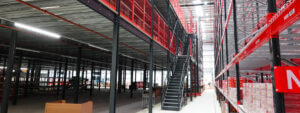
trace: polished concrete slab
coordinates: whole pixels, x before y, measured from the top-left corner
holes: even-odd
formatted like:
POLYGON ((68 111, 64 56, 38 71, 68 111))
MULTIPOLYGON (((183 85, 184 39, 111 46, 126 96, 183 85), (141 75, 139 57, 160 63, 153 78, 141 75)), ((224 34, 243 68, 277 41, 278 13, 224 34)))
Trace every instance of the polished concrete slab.
MULTIPOLYGON (((34 94, 36 95, 30 95, 27 97, 21 97, 17 105, 13 105, 9 102, 9 108, 8 113, 44 113, 45 103, 53 101, 58 100, 62 97, 51 94, 45 95, 38 94, 34 94)), ((141 106, 142 100, 142 91, 138 91, 134 93, 134 98, 130 98, 130 92, 128 89, 125 94, 122 90, 122 93, 117 93, 117 103, 116 101, 117 108, 117 112, 120 113, 134 113, 143 109, 145 108, 141 106)), ((89 91, 81 92, 79 101, 80 103, 85 102, 91 100, 94 102, 93 109, 94 113, 108 113, 109 105, 109 90, 107 89, 108 90, 101 89, 101 93, 97 90, 94 91, 94 94, 91 98, 89 95, 89 91)), ((67 98, 67 102, 73 102, 73 94, 72 92, 68 92, 67 98)))
MULTIPOLYGON (((189 101, 187 105, 183 107, 180 111, 173 111, 161 110, 161 104, 156 104, 153 109, 153 113, 221 113, 221 109, 220 105, 216 99, 215 89, 208 89, 203 92, 202 96, 199 96, 195 98, 191 102, 189 101)), ((148 109, 144 109, 142 110, 136 113, 148 113, 148 109)))

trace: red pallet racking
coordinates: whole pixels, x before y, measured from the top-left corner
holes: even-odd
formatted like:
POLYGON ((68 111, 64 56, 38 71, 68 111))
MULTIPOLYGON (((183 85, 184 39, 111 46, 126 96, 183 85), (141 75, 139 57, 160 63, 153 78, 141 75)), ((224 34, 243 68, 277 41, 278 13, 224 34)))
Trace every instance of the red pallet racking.
MULTIPOLYGON (((257 20, 257 24, 250 33, 250 36, 244 37, 243 42, 241 43, 233 42, 238 45, 236 48, 237 52, 233 56, 232 60, 226 65, 222 66, 222 59, 220 58, 223 44, 227 30, 228 24, 230 20, 231 12, 234 6, 233 1, 235 2, 235 0, 231 0, 229 9, 228 16, 225 23, 224 31, 221 31, 220 24, 223 24, 217 21, 221 19, 219 15, 223 14, 219 4, 223 7, 224 0, 216 0, 216 4, 215 8, 218 8, 220 14, 217 14, 215 26, 216 26, 216 41, 217 41, 215 50, 217 51, 215 55, 216 61, 216 86, 219 92, 218 94, 222 94, 234 107, 238 112, 251 113, 279 113, 287 112, 285 113, 300 112, 295 109, 295 105, 299 107, 299 103, 292 102, 292 100, 286 99, 292 97, 288 94, 284 94, 286 98, 281 98, 282 93, 275 91, 272 86, 275 82, 270 79, 266 79, 264 84, 260 83, 243 83, 246 82, 250 82, 246 79, 241 77, 240 76, 238 65, 258 49, 260 48, 270 40, 270 50, 274 55, 274 50, 278 55, 278 51, 275 47, 271 48, 273 43, 278 39, 279 34, 296 23, 300 18, 300 10, 299 6, 300 2, 299 0, 277 0, 276 4, 271 4, 276 2, 273 0, 268 0, 269 9, 269 13, 257 20), (236 68, 236 77, 228 77, 227 73, 234 65, 236 68), (266 104, 269 106, 265 106, 263 100, 267 98, 271 98, 267 101, 274 101, 274 105, 266 104), (285 106, 285 110, 278 107, 282 105, 282 100, 286 101, 285 106), (280 9, 278 12, 272 11, 273 5, 280 9), (230 90, 231 87, 241 86, 241 90, 238 89, 230 90), (274 96, 266 96, 263 94, 269 94, 274 92, 274 96), (227 86, 223 84, 228 84, 230 88, 222 88, 227 86), (242 90, 243 89, 244 93, 236 94, 242 90), (239 101, 244 96, 245 101, 239 101), (272 85, 267 87, 265 84, 272 85), (239 82, 235 81, 240 78, 239 82), (226 78, 228 82, 224 81, 226 78), (254 109, 258 109, 255 112, 254 109), (293 103, 292 105, 289 103, 293 103)), ((264 67, 256 69, 255 71, 268 70, 273 72, 273 66, 268 65, 264 67)), ((263 74, 262 79, 274 77, 273 73, 271 74, 263 74)), ((278 61, 275 62, 277 55, 272 57, 273 63, 276 67, 278 61)), ((244 9, 244 11, 248 9, 250 0, 244 9)), ((248 73, 246 76, 250 78, 251 73, 248 73)), ((249 11, 254 13, 254 7, 249 11)), ((247 16, 243 17, 246 21, 245 17, 250 18, 250 14, 247 16)), ((254 82, 262 82, 262 80, 257 80, 254 82)), ((295 100, 300 100, 300 98, 296 98, 295 100)), ((298 97, 300 94, 294 96, 298 97)), ((233 29, 237 32, 236 28, 233 29)), ((236 34, 234 38, 237 38, 236 34)), ((279 44, 275 46, 280 46, 279 44)), ((236 21, 234 24, 236 25, 236 21)))

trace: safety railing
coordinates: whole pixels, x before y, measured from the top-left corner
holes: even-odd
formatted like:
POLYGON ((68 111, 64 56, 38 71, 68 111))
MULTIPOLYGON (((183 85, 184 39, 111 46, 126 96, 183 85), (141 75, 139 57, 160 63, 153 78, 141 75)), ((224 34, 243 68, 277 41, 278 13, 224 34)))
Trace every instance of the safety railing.
MULTIPOLYGON (((121 0, 120 3, 120 14, 125 20, 129 22, 150 37, 152 34, 152 6, 149 0, 121 0)), ((154 14, 153 29, 153 40, 155 41, 167 49, 169 44, 168 39, 168 33, 169 31, 171 35, 173 31, 170 31, 168 26, 163 19, 155 9, 153 16, 154 14)), ((116 0, 98 0, 103 3, 111 9, 116 11, 116 0)), ((174 54, 175 54, 175 50, 176 38, 174 35, 174 40, 171 45, 169 50, 174 54)))
POLYGON ((179 93, 178 97, 181 97, 177 99, 179 100, 177 101, 180 101, 179 107, 183 106, 182 105, 183 98, 182 100, 182 98, 184 94, 183 95, 184 91, 184 79, 186 75, 186 73, 187 71, 185 70, 189 68, 185 68, 189 66, 189 60, 190 56, 187 55, 187 57, 182 67, 183 70, 181 74, 180 84, 180 88, 182 88, 181 91, 181 93, 179 93))

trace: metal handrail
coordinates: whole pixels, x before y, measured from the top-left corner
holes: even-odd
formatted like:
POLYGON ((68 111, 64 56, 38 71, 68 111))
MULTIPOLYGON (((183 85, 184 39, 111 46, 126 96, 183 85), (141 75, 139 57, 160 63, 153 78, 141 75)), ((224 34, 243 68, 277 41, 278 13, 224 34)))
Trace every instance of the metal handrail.
MULTIPOLYGON (((170 76, 166 75, 168 76, 163 80, 167 82, 165 86, 162 86, 163 90, 162 88, 162 100, 165 98, 165 95, 167 88, 166 88, 169 83, 170 79, 171 76, 170 76)), ((172 74, 172 76, 175 71, 176 66, 178 57, 177 56, 176 54, 174 59, 176 60, 172 60, 175 62, 171 64, 173 64, 172 74)), ((161 101, 161 105, 162 107, 162 103, 163 101, 161 101)))
MULTIPOLYGON (((182 69, 183 69, 182 73, 181 74, 181 78, 180 83, 182 90, 181 88, 181 92, 180 95, 177 96, 181 97, 183 95, 184 87, 184 82, 183 81, 186 74, 185 67, 188 66, 189 66, 189 62, 188 61, 190 57, 191 56, 187 55, 186 61, 185 61, 182 69)), ((180 98, 180 105, 179 106, 183 105, 182 104, 182 98, 180 98)))

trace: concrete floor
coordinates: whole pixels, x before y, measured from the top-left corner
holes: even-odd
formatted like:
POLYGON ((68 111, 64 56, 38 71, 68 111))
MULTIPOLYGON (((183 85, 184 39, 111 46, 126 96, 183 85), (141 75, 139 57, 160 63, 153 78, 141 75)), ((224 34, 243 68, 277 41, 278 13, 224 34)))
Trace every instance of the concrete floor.
MULTIPOLYGON (((44 113, 45 103, 57 100, 62 97, 60 95, 59 97, 52 95, 31 95, 27 97, 21 97, 18 102, 17 106, 13 106, 10 102, 8 112, 11 113, 44 113)), ((124 93, 118 94, 117 92, 117 112, 120 113, 134 113, 143 109, 145 109, 141 106, 142 100, 142 91, 138 91, 134 93, 134 98, 131 99, 130 96, 129 90, 128 90, 124 93)), ((94 102, 93 109, 94 113, 108 113, 109 105, 109 90, 107 90, 101 89, 101 93, 97 90, 94 91, 94 95, 93 97, 89 97, 89 91, 83 92, 80 95, 80 100, 79 98, 80 103, 85 102, 91 100, 94 102)), ((72 93, 73 92, 69 92, 67 96, 67 102, 73 102, 72 93)))
MULTIPOLYGON (((221 113, 221 110, 220 105, 216 99, 215 90, 213 89, 208 89, 201 95, 203 96, 199 96, 196 98, 194 98, 192 102, 187 102, 189 103, 185 106, 179 111, 171 111, 161 110, 161 104, 156 104, 153 109, 153 113, 221 113)), ((148 109, 145 109, 138 112, 136 113, 148 113, 148 109)))

